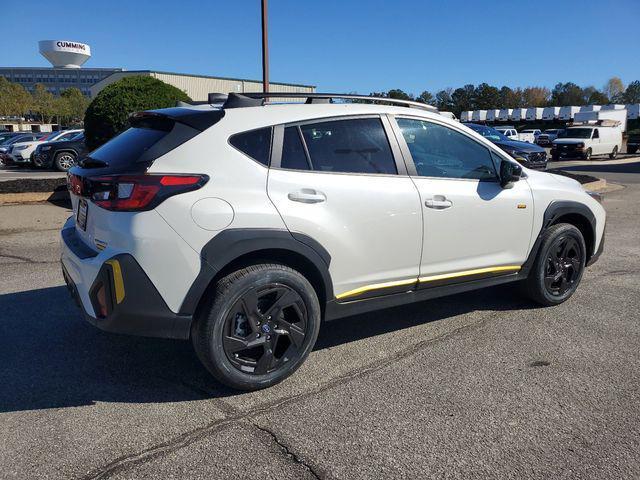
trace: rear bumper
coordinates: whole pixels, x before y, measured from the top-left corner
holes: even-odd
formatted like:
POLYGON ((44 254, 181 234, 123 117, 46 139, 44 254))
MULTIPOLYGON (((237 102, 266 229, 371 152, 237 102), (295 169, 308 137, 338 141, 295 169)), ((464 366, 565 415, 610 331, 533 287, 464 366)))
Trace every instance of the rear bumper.
POLYGON ((74 222, 69 222, 61 232, 62 242, 62 255, 61 260, 63 275, 71 295, 83 312, 85 319, 95 326, 105 331, 122 334, 166 338, 189 339, 192 315, 178 315, 170 310, 153 284, 132 255, 123 253, 107 258, 100 252, 91 249, 76 235, 74 222), (98 300, 101 289, 104 294, 102 303, 98 300))

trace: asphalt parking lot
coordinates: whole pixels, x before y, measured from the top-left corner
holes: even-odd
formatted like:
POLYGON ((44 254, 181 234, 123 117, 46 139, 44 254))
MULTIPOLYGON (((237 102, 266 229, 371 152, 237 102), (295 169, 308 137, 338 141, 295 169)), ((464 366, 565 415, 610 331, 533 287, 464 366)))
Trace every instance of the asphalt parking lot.
POLYGON ((103 333, 83 321, 64 287, 59 266, 58 230, 70 211, 50 204, 0 206, 0 478, 76 478, 80 479, 203 478, 639 478, 640 473, 640 163, 574 162, 567 168, 609 179, 627 187, 604 195, 608 215, 606 248, 601 260, 586 272, 581 288, 569 302, 554 308, 540 308, 520 298, 512 286, 504 286, 354 317, 324 325, 316 349, 302 368, 290 379, 266 391, 242 394, 220 387, 201 367, 187 342, 127 337, 103 333))

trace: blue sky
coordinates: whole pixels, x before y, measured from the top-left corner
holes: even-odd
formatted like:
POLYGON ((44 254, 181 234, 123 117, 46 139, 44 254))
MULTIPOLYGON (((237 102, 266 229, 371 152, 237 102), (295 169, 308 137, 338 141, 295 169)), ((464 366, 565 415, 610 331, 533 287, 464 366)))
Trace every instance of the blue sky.
MULTIPOLYGON (((271 80, 318 85, 318 90, 367 93, 397 88, 416 94, 471 83, 517 86, 539 85, 551 87, 560 80, 601 87, 610 76, 620 76, 625 84, 640 78, 640 0, 432 1, 270 0, 270 28, 271 80)), ((91 44, 93 56, 85 66, 158 70, 261 79, 260 34, 260 0, 213 1, 175 0, 119 0, 54 2, 33 0, 27 4, 5 1, 0 12, 3 33, 0 66, 48 66, 48 62, 36 52, 38 39, 74 40, 91 44)))

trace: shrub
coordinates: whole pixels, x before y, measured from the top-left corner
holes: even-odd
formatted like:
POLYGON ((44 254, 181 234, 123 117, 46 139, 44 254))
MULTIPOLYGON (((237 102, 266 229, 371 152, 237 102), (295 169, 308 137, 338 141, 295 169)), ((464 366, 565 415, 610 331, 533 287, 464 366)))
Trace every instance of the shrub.
POLYGON ((128 119, 132 113, 144 110, 170 107, 174 107, 177 101, 190 101, 188 95, 177 88, 152 77, 144 76, 129 76, 121 79, 105 87, 93 100, 87 109, 85 117, 85 140, 89 150, 93 150, 128 128, 128 119))

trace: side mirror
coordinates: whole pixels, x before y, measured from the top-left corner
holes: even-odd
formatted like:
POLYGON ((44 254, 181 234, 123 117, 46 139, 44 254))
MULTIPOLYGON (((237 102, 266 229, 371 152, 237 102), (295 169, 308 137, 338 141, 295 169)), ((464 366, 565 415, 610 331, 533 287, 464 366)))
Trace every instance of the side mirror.
POLYGON ((522 167, 519 165, 509 161, 503 160, 500 165, 500 184, 502 188, 511 188, 513 183, 519 180, 522 174, 522 167))

